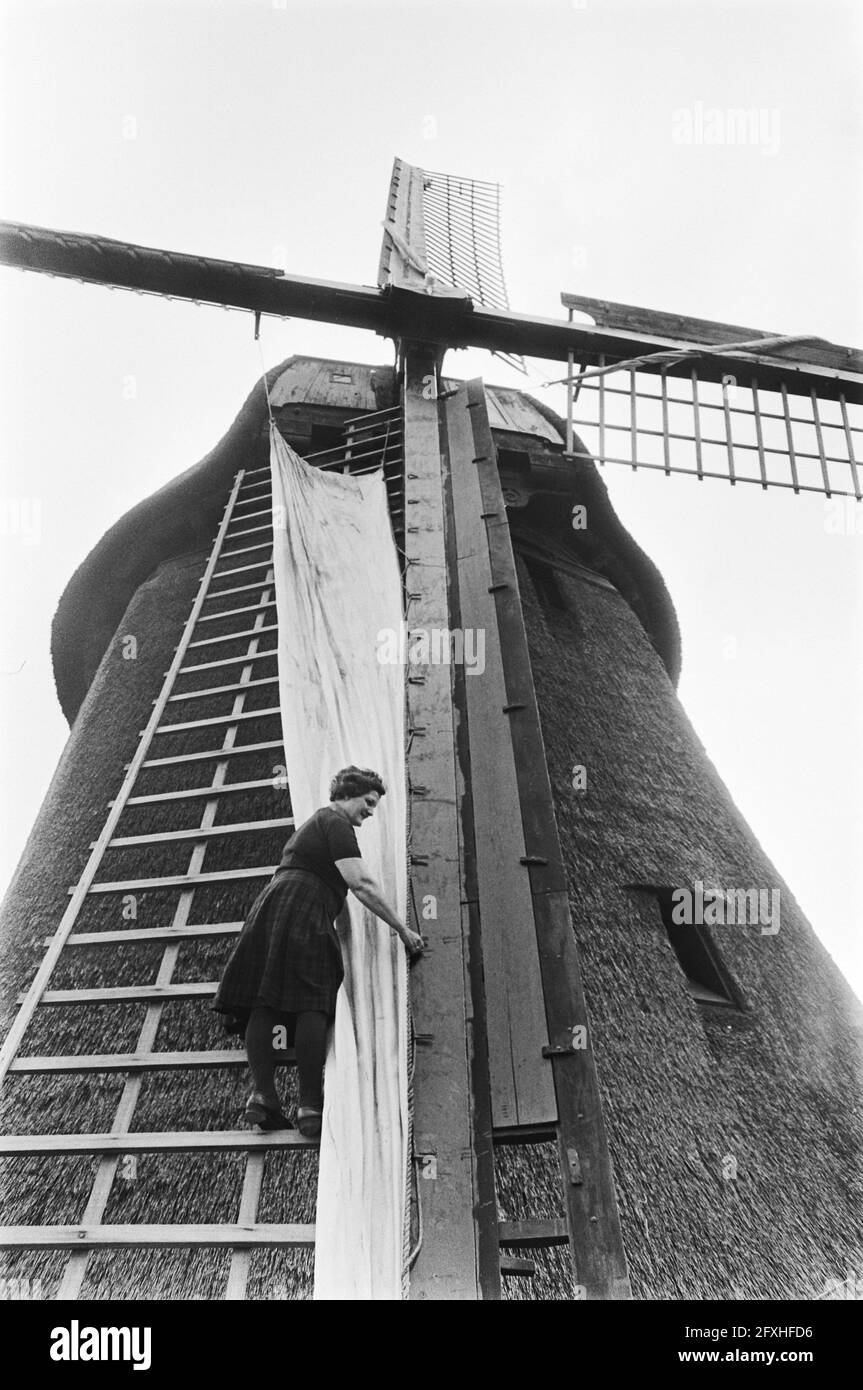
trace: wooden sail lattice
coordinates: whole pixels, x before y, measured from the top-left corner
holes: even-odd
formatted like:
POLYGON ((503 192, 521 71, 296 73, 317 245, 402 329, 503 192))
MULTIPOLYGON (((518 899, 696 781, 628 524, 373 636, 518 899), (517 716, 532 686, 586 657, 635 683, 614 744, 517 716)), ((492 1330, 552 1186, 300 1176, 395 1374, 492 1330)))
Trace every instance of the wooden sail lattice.
MULTIPOLYGON (((427 263, 432 274, 451 286, 463 289, 479 303, 488 308, 508 310, 510 306, 503 268, 500 235, 500 184, 421 169, 423 216, 427 263)), ((500 352, 495 354, 521 372, 526 372, 524 358, 518 354, 500 352)))
POLYGON ((573 353, 567 380, 567 450, 569 457, 650 470, 777 488, 862 499, 863 417, 860 353, 834 347, 815 337, 782 337, 710 322, 678 318, 572 295, 561 296, 572 317, 573 309, 588 312, 617 327, 634 321, 653 334, 667 335, 673 325, 677 342, 627 359, 600 353, 586 355, 576 372, 573 353))
MULTIPOLYGON (((796 394, 783 384, 778 391, 764 390, 755 382, 741 387, 731 375, 723 384, 703 379, 694 365, 687 376, 652 375, 632 369, 586 379, 574 378, 572 422, 585 448, 571 450, 571 457, 642 469, 756 485, 861 499, 861 462, 863 458, 863 410, 840 394, 838 400, 820 399, 814 387, 806 394, 796 394)), ((608 365, 602 356, 598 366, 608 365)))

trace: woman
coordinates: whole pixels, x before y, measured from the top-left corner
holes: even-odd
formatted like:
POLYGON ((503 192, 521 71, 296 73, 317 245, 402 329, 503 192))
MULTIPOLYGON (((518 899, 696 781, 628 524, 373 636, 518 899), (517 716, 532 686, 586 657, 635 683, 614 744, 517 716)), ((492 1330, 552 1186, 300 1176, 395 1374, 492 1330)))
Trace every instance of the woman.
POLYGON ((396 915, 363 862, 354 829, 372 815, 386 787, 374 771, 350 766, 339 771, 331 781, 329 805, 318 809, 289 839, 274 877, 252 905, 236 945, 225 967, 213 1007, 228 1016, 226 1026, 230 1032, 244 1032, 254 1090, 245 1109, 245 1119, 266 1129, 290 1127, 290 1121, 283 1113, 274 1081, 279 1039, 284 1047, 293 1035, 299 1077, 298 1128, 305 1137, 318 1138, 321 1132, 323 1071, 328 1027, 335 1014, 336 997, 344 972, 335 924, 349 890, 401 937, 412 958, 421 955, 424 942, 396 915))

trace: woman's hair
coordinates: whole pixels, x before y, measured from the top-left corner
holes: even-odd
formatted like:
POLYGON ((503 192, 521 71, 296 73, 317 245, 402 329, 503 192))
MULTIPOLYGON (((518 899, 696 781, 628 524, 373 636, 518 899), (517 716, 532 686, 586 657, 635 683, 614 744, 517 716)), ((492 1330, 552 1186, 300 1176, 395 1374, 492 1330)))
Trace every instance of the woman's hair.
POLYGON ((344 800, 364 795, 372 790, 383 796, 385 792, 385 786, 380 776, 371 769, 363 769, 352 765, 337 771, 330 784, 330 800, 344 800))

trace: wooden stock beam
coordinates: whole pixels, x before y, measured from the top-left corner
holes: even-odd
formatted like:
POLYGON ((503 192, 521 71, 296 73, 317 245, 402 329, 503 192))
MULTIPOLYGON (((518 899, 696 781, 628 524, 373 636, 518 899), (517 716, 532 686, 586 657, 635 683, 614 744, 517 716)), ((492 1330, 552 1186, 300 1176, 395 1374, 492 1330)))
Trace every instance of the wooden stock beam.
MULTIPOLYGON (((69 233, 18 223, 0 222, 0 265, 280 317, 297 317, 367 329, 397 341, 406 340, 448 348, 475 347, 563 362, 571 352, 578 362, 594 364, 602 354, 609 361, 676 347, 691 347, 693 342, 646 332, 571 323, 477 306, 468 298, 431 294, 394 284, 379 289, 282 274, 278 269, 160 250, 98 236, 69 233)), ((742 386, 756 377, 760 387, 808 394, 814 388, 820 397, 863 403, 863 358, 852 350, 823 344, 806 355, 805 365, 778 355, 736 355, 699 359, 699 375, 706 380, 720 380, 730 372, 742 386), (813 365, 827 353, 830 365, 813 365)), ((669 375, 689 375, 691 362, 668 368, 669 375)))

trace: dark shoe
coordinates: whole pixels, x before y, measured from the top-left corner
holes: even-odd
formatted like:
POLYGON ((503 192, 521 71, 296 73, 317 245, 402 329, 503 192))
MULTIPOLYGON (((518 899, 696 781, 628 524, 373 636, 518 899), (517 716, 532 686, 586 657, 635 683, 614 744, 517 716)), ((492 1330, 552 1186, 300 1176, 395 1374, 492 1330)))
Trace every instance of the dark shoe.
POLYGON ((277 1108, 267 1106, 251 1098, 246 1105, 243 1118, 249 1123, 257 1125, 260 1129, 271 1130, 286 1128, 292 1128, 291 1119, 277 1108))
POLYGON ((306 1107, 299 1107, 297 1113, 297 1128, 302 1136, 311 1139, 320 1139, 322 1130, 322 1111, 306 1107))

